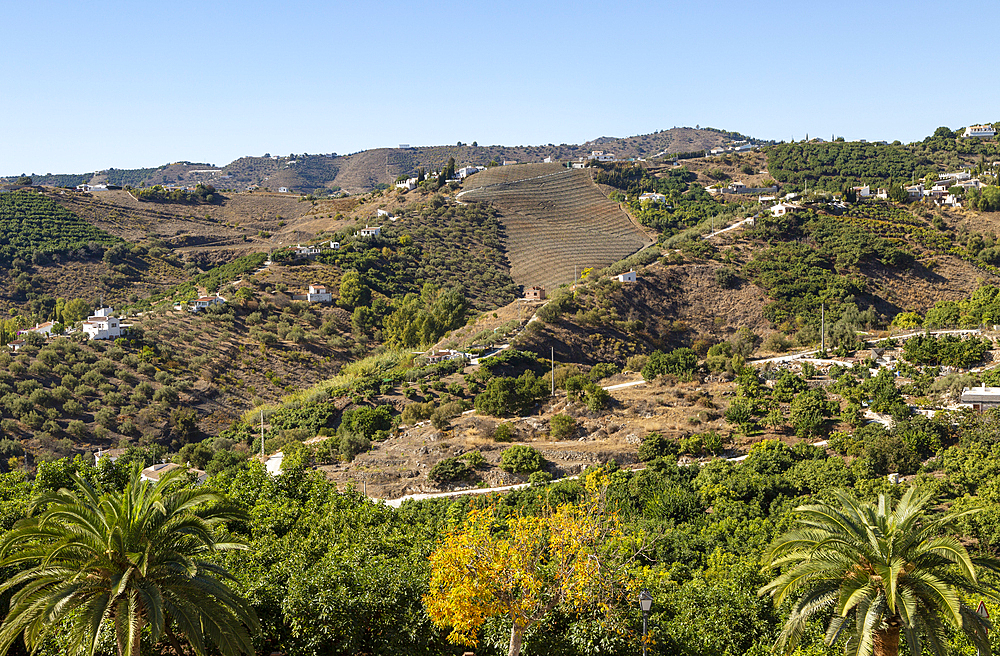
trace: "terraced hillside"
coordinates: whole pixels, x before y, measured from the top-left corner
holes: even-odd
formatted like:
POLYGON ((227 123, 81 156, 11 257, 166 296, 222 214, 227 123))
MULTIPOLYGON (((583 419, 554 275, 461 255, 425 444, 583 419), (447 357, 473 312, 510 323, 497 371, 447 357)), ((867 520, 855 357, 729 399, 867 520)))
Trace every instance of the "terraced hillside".
POLYGON ((494 168, 472 176, 459 196, 460 201, 481 201, 490 203, 499 211, 506 230, 508 257, 511 263, 511 276, 517 283, 526 287, 536 285, 551 289, 573 280, 586 267, 603 268, 653 243, 617 204, 605 197, 594 184, 589 171, 564 169, 558 165, 541 164, 494 168))

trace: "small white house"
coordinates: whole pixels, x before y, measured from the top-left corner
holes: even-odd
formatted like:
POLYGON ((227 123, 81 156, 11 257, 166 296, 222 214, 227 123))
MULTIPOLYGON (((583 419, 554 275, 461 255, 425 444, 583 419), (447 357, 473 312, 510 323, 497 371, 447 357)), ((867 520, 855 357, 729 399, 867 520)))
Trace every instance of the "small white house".
POLYGON ((191 310, 195 312, 225 303, 226 299, 217 295, 213 297, 210 296, 200 297, 194 300, 191 305, 191 310))
POLYGON ((388 217, 392 214, 388 211, 380 208, 376 210, 376 216, 377 218, 388 217))
POLYGON ((305 258, 312 259, 321 253, 321 246, 303 246, 299 244, 291 249, 295 259, 303 259, 305 258))
POLYGON ((450 350, 436 350, 425 354, 425 359, 429 364, 433 364, 451 360, 470 359, 471 355, 467 353, 449 349, 450 350))
POLYGON ((772 215, 776 217, 799 211, 802 209, 800 205, 789 203, 778 203, 770 208, 772 215))
POLYGON ((53 328, 55 323, 51 321, 45 321, 47 322, 36 324, 35 328, 31 328, 21 332, 32 332, 43 335, 47 337, 51 336, 53 328))
POLYGON ((984 137, 991 138, 996 136, 996 130, 992 125, 987 124, 983 125, 975 125, 967 127, 963 135, 965 137, 984 137))
POLYGON ((647 201, 659 203, 666 203, 666 197, 664 194, 649 192, 647 192, 640 195, 639 198, 640 202, 643 201, 647 201))
POLYGON ((610 153, 606 153, 603 151, 592 151, 592 152, 588 159, 593 160, 600 162, 612 162, 617 160, 614 155, 610 153))
POLYGON ((617 275, 617 280, 622 283, 631 282, 637 282, 636 273, 633 269, 631 271, 617 275))
POLYGON ((121 336, 121 326, 119 318, 112 316, 113 308, 100 308, 86 320, 82 322, 82 330, 92 339, 115 339, 121 336))
POLYGON ((306 300, 311 303, 327 303, 332 302, 332 293, 328 291, 325 286, 311 285, 310 284, 306 300))
POLYGON ((415 189, 417 186, 417 178, 413 177, 403 181, 394 183, 397 189, 402 189, 408 191, 415 189))
POLYGON ((469 166, 460 168, 456 172, 456 176, 461 179, 466 178, 480 171, 480 168, 476 166, 469 166))
POLYGON ((279 187, 278 190, 279 193, 288 193, 289 189, 286 187, 279 187))
POLYGON ((341 246, 340 242, 335 241, 331 241, 330 244, 330 249, 335 250, 339 250, 341 246))
POLYGON ((355 235, 362 238, 378 237, 381 233, 381 226, 366 226, 355 235))

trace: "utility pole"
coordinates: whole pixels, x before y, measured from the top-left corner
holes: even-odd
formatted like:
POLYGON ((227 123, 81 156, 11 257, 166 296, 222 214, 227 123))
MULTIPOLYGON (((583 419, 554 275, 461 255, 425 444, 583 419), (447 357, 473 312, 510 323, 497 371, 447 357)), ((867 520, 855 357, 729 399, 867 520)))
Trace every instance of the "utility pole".
POLYGON ((551 347, 551 390, 550 395, 554 397, 554 347, 551 347))
POLYGON ((264 452, 264 426, 263 411, 261 408, 260 415, 261 441, 261 457, 264 457, 265 453, 264 452))

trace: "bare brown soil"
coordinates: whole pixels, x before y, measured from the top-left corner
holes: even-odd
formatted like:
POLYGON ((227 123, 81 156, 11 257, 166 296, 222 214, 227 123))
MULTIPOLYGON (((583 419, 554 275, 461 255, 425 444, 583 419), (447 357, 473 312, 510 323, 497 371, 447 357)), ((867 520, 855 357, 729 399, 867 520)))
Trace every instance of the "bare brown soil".
POLYGON ((655 263, 643 269, 635 283, 619 283, 606 302, 614 309, 614 317, 594 324, 585 314, 564 313, 558 320, 547 324, 535 322, 516 340, 518 347, 542 353, 555 349, 556 358, 561 361, 582 363, 615 362, 622 364, 631 355, 647 353, 655 349, 687 345, 700 336, 722 341, 744 325, 761 335, 770 328, 761 314, 767 299, 764 290, 747 282, 734 289, 723 289, 715 282, 715 272, 723 265, 710 262, 663 265, 655 263), (626 322, 642 322, 630 331, 626 322))
MULTIPOLYGON (((753 444, 766 439, 778 439, 791 444, 802 441, 790 433, 765 431, 749 437, 733 431, 723 418, 731 396, 735 394, 735 384, 726 382, 676 382, 670 379, 659 379, 645 384, 611 391, 613 402, 608 410, 593 414, 580 405, 567 402, 565 394, 558 390, 555 397, 527 417, 501 419, 473 414, 457 417, 447 431, 437 430, 428 423, 412 427, 403 426, 397 434, 348 463, 322 467, 329 477, 341 485, 364 489, 374 498, 393 499, 404 495, 462 489, 482 485, 493 487, 526 482, 528 477, 502 471, 499 466, 502 451, 514 444, 526 444, 540 451, 545 459, 544 469, 557 478, 578 474, 587 467, 615 462, 621 467, 642 467, 636 452, 646 434, 656 432, 672 439, 680 439, 696 433, 716 431, 723 436, 724 450, 721 456, 730 458, 744 455, 753 444), (471 480, 440 486, 428 480, 427 475, 435 464, 444 458, 458 457, 478 450, 488 463, 471 480), (568 439, 552 440, 549 434, 549 421, 557 413, 567 414, 576 420, 577 428, 568 439), (510 422, 515 436, 514 443, 497 443, 492 438, 494 429, 500 422, 510 422)), ((632 373, 615 376, 600 383, 606 386, 642 378, 632 373)), ((706 455, 683 455, 679 462, 687 463, 710 458, 706 455)))

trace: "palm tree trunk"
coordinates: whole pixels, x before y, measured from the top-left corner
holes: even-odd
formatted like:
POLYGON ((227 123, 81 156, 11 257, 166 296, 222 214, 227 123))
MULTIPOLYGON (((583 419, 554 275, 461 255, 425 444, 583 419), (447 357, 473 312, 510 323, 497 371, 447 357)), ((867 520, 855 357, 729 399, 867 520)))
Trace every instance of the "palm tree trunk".
POLYGON ((875 631, 873 648, 874 656, 898 656, 900 635, 900 626, 898 622, 890 620, 886 628, 875 631))

